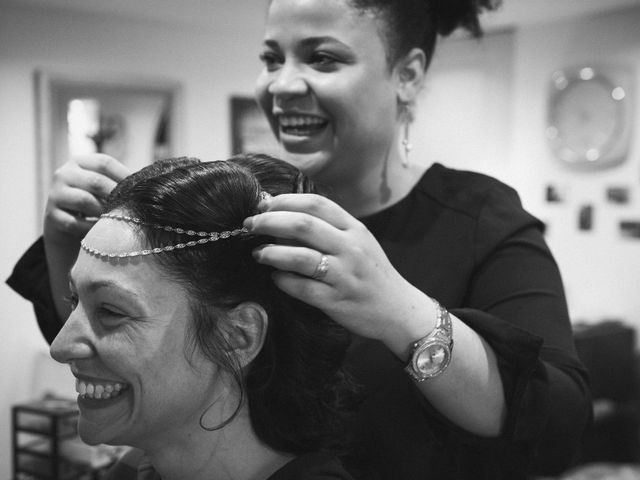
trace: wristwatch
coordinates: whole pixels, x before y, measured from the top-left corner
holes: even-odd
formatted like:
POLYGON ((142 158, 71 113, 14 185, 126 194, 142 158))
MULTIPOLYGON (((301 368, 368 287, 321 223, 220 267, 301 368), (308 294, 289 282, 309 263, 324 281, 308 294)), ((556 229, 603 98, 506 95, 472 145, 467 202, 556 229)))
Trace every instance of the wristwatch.
POLYGON ((438 303, 437 301, 433 300, 435 304, 437 313, 436 325, 430 333, 412 344, 409 363, 406 365, 405 370, 415 381, 421 382, 427 379, 436 377, 443 373, 450 363, 453 347, 452 328, 452 324, 449 312, 438 303))

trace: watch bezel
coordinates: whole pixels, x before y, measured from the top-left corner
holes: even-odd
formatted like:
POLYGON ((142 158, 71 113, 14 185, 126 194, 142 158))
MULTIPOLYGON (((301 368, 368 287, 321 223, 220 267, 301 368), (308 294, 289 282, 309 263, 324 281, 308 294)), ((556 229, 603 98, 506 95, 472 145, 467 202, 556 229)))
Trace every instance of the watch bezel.
POLYGON ((418 380, 424 380, 438 376, 447 368, 451 361, 452 355, 453 340, 450 341, 434 336, 434 338, 429 338, 417 344, 412 356, 410 365, 413 376, 418 380), (438 369, 431 372, 424 372, 417 366, 421 355, 423 353, 432 346, 440 346, 445 353, 445 357, 438 369))

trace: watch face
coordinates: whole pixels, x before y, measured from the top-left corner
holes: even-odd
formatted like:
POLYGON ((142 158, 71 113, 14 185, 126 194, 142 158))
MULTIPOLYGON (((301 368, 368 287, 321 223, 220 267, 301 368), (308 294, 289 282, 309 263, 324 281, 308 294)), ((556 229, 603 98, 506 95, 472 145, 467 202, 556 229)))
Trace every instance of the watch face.
POLYGON ((610 166, 623 160, 626 154, 625 136, 628 129, 627 122, 629 105, 628 92, 605 75, 588 66, 571 72, 557 71, 553 76, 549 100, 548 121, 546 135, 555 156, 566 164, 580 166, 610 166))
POLYGON ((418 352, 414 359, 414 369, 426 378, 434 376, 441 372, 448 365, 450 358, 450 349, 444 344, 440 342, 433 342, 427 344, 418 352))

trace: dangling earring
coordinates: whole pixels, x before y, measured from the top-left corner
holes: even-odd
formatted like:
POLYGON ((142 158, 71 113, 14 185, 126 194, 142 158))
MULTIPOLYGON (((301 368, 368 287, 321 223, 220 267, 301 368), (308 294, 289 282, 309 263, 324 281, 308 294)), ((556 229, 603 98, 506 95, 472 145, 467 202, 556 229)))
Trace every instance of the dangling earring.
POLYGON ((410 152, 413 147, 410 141, 410 126, 413 116, 410 103, 402 103, 404 127, 403 132, 403 137, 401 142, 403 149, 402 165, 404 168, 408 168, 410 163, 409 158, 410 152))
POLYGON ((413 147, 409 139, 410 121, 406 120, 404 127, 404 133, 402 143, 404 150, 404 155, 402 161, 402 165, 405 169, 409 167, 409 154, 413 147))

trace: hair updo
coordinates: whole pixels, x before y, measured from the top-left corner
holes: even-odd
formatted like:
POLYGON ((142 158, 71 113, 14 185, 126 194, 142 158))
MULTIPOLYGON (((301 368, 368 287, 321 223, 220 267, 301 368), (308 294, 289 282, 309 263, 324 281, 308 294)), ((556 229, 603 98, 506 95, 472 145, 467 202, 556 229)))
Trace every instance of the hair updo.
MULTIPOLYGON (((193 322, 189 334, 193 348, 198 348, 213 362, 232 374, 248 406, 252 426, 259 438, 275 449, 296 454, 339 447, 344 437, 344 417, 351 410, 354 388, 341 366, 350 340, 349 333, 319 310, 289 296, 276 287, 271 277, 272 268, 258 263, 253 259, 252 250, 258 246, 276 240, 263 236, 244 234, 192 248, 179 249, 153 256, 165 273, 189 291, 193 322), (245 301, 258 302, 270 317, 263 348, 247 368, 241 369, 227 345, 221 327, 227 311, 245 301)), ((142 240, 151 248, 184 242, 178 233, 152 228, 149 224, 169 225, 187 230, 218 232, 240 228, 245 218, 255 214, 263 191, 274 196, 285 193, 314 193, 314 184, 289 163, 263 155, 242 155, 223 161, 203 162, 190 158, 171 159, 155 163, 129 176, 116 186, 105 205, 106 211, 121 210, 147 224, 137 226, 142 240)), ((221 428, 234 419, 235 414, 220 425, 201 427, 214 430, 221 428)))
POLYGON ((373 12, 384 25, 384 35, 386 40, 387 60, 390 67, 399 59, 413 48, 420 48, 425 52, 427 59, 426 68, 430 63, 436 43, 437 36, 447 36, 459 28, 466 30, 474 37, 480 37, 482 33, 478 17, 483 10, 493 10, 501 4, 501 0, 346 0, 357 10, 373 12))

